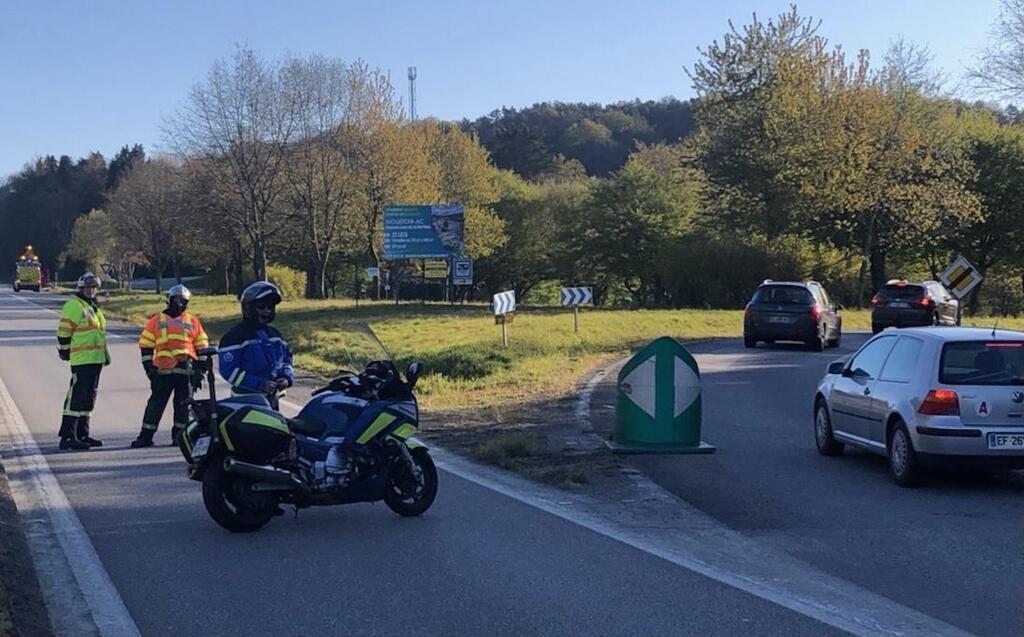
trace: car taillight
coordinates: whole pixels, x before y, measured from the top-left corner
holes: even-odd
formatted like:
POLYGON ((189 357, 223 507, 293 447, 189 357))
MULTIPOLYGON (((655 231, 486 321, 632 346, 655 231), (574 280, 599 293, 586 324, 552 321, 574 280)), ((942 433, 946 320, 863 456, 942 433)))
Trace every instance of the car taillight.
POLYGON ((810 310, 809 315, 812 321, 816 321, 820 320, 822 311, 821 310, 821 306, 817 304, 811 306, 810 310))
POLYGON ((933 303, 932 299, 925 297, 921 297, 911 301, 911 304, 917 307, 926 308, 931 307, 933 303))
POLYGON ((918 413, 925 415, 956 416, 960 414, 958 396, 955 391, 947 390, 931 390, 926 397, 919 408, 918 413))
POLYGON ((751 314, 751 308, 749 303, 745 308, 744 315, 745 320, 750 318, 751 314))
POLYGON ((879 294, 875 294, 871 300, 871 305, 875 306, 879 306, 884 305, 884 299, 879 294))

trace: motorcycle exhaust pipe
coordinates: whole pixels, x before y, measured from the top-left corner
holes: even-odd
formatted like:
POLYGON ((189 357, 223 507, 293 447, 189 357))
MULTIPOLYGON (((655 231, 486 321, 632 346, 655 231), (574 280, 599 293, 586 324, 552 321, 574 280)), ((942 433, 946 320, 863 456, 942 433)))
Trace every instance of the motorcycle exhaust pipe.
POLYGON ((300 480, 287 470, 244 462, 231 458, 225 460, 224 467, 226 472, 267 481, 279 484, 283 484, 299 488, 304 486, 300 480))

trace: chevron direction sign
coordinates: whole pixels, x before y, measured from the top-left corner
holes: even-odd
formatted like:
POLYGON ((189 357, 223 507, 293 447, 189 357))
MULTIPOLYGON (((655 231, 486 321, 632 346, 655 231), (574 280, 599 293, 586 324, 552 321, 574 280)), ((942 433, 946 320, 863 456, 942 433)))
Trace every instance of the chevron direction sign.
POLYGON ((508 314, 514 312, 516 308, 516 300, 514 291, 506 291, 494 295, 492 304, 495 316, 508 314))
POLYGON ((715 448, 700 440, 702 412, 702 392, 699 368, 696 360, 680 343, 669 337, 662 337, 649 344, 628 361, 618 376, 618 394, 614 440, 606 443, 616 453, 711 453, 715 448))
POLYGON ((561 289, 560 296, 560 305, 565 306, 574 307, 583 305, 586 306, 593 306, 593 289, 590 287, 567 287, 561 289))

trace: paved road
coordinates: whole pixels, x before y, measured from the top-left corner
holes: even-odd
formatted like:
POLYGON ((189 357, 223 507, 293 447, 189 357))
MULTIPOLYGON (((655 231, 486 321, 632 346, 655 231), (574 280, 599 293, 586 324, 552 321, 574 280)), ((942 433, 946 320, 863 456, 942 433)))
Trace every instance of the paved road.
MULTIPOLYGON (((675 494, 729 526, 851 582, 979 635, 1024 636, 1024 474, 1015 471, 992 475, 936 474, 925 486, 912 490, 897 488, 888 475, 885 459, 849 450, 839 459, 817 455, 812 430, 813 392, 828 362, 849 354, 866 340, 866 335, 847 335, 842 349, 816 353, 782 345, 749 351, 737 341, 719 341, 692 347, 703 375, 705 416, 703 439, 719 447, 716 454, 703 456, 641 456, 631 459, 641 471, 675 494)), ((594 395, 592 406, 607 423, 614 387, 603 386, 594 395)))
MULTIPOLYGON (((112 330, 123 338, 112 340, 113 365, 104 371, 92 431, 106 442, 105 448, 82 453, 58 452, 56 432, 69 373, 56 356, 53 333, 59 299, 45 295, 16 296, 0 290, 0 374, 66 497, 117 592, 142 635, 212 634, 217 635, 426 635, 730 635, 755 634, 820 635, 836 633, 825 625, 443 471, 439 498, 429 513, 418 519, 400 519, 381 505, 360 505, 303 511, 298 519, 278 518, 257 534, 232 535, 215 526, 203 509, 197 484, 186 479, 180 454, 168 446, 136 451, 125 448, 137 432, 147 392, 131 330, 112 330)), ((4 445, 5 464, 19 450, 4 445)), ((167 441, 167 415, 157 441, 167 441)), ((62 615, 77 611, 64 606, 62 615)))

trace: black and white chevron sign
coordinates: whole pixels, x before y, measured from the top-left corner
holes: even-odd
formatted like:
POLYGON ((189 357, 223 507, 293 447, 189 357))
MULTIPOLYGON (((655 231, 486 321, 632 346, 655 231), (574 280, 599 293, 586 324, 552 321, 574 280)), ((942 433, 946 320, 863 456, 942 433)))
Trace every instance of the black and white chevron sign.
POLYGON ((584 305, 593 305, 593 289, 590 287, 570 287, 561 289, 560 298, 561 305, 570 307, 584 305))
POLYGON ((511 313, 515 311, 516 306, 515 291, 506 291, 493 295, 493 307, 495 315, 502 315, 511 313))

